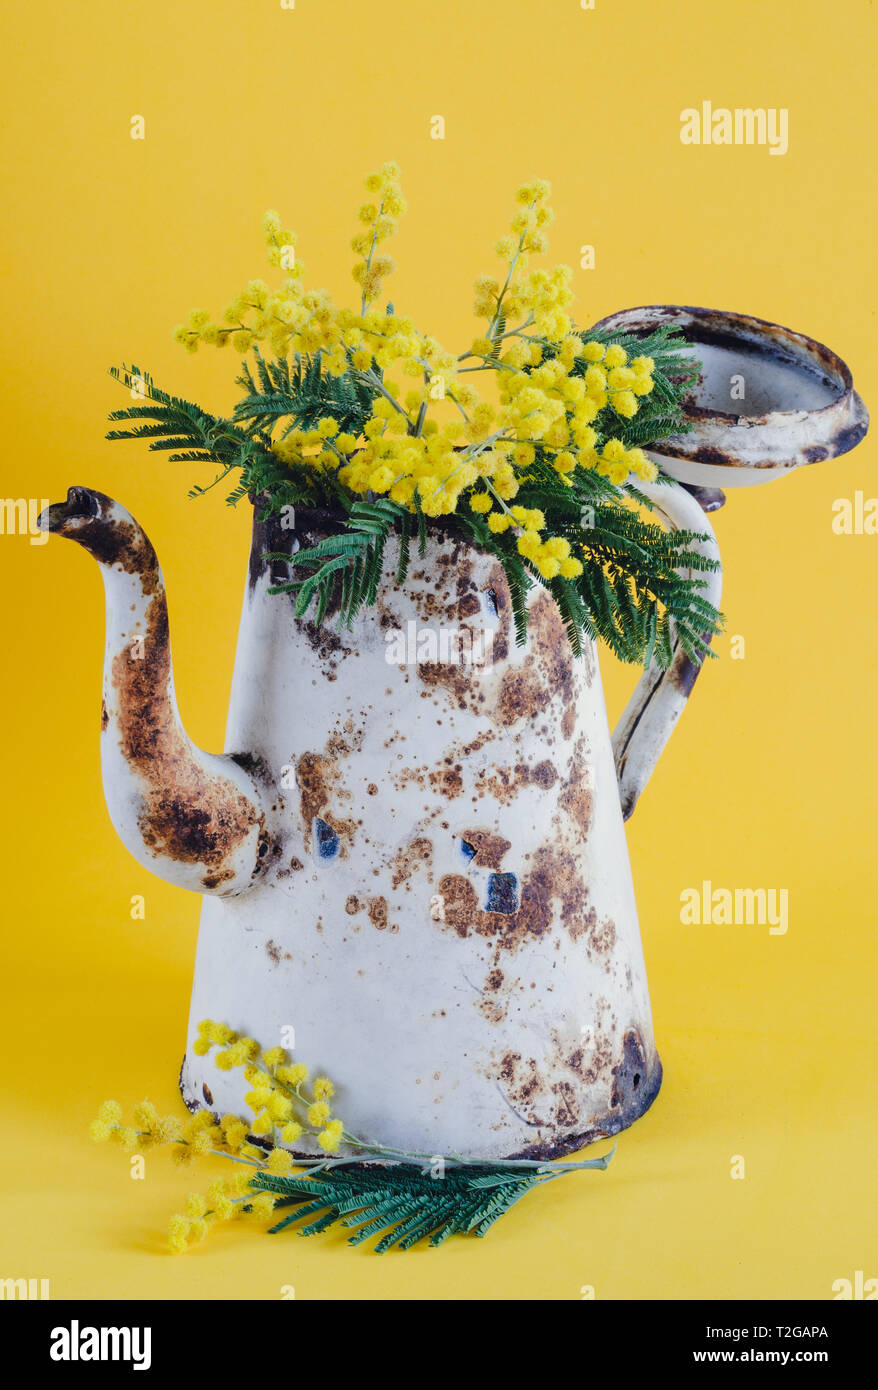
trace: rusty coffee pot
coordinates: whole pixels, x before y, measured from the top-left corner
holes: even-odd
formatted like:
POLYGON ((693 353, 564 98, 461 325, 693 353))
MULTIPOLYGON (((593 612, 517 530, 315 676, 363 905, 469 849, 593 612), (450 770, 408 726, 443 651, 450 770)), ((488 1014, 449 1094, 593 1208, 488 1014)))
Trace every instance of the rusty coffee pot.
MULTIPOLYGON (((622 1129, 649 1108, 661 1083, 623 821, 630 814, 692 690, 699 669, 678 649, 669 669, 645 672, 611 740, 595 651, 574 660, 555 603, 542 588, 532 593, 528 644, 515 645, 507 585, 500 564, 456 536, 434 533, 403 587, 394 584, 395 555, 390 553, 376 603, 343 631, 297 619, 288 598, 267 593, 273 578, 264 554, 313 544, 334 519, 301 511, 293 531, 255 520, 224 755, 195 748, 180 723, 174 691, 164 587, 154 548, 127 510, 101 493, 77 486, 41 516, 42 528, 77 541, 99 562, 106 589, 107 627, 101 738, 103 781, 112 823, 135 858, 162 878, 204 896, 182 1090, 188 1106, 242 1112, 246 1082, 192 1051, 198 1020, 209 1015, 269 1045, 295 1040, 296 1054, 337 1081, 339 1114, 363 1138, 410 1150, 487 1158, 559 1155, 622 1129), (455 625, 487 643, 488 660, 469 663, 388 660, 388 634, 455 625)), ((615 315, 602 326, 635 332, 679 322, 706 365, 688 409, 695 431, 661 445, 660 463, 677 482, 647 488, 664 523, 700 532, 702 553, 719 556, 706 511, 721 503, 723 488, 751 484, 854 447, 868 422, 843 362, 818 344, 758 319, 706 310, 655 306, 615 315), (743 398, 729 385, 743 376, 743 398)), ((719 601, 719 572, 710 575, 707 597, 719 601)))

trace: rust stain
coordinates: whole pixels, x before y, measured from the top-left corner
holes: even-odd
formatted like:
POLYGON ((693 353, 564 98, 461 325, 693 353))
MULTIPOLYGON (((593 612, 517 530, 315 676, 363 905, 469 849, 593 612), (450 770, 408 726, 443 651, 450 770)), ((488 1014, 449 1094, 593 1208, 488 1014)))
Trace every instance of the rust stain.
MULTIPOLYGON (((429 781, 434 775, 437 780, 432 784, 434 789, 444 793, 450 799, 463 791, 464 786, 461 774, 464 762, 470 759, 498 737, 495 730, 488 728, 481 731, 470 740, 451 742, 444 758, 444 766, 430 775, 423 766, 408 766, 388 771, 388 776, 396 790, 402 790, 411 783, 425 790, 429 781), (456 774, 446 780, 443 775, 446 768, 450 768, 456 774)), ((378 788, 373 785, 366 790, 377 793, 378 788)), ((390 747, 389 739, 384 746, 390 747)))
POLYGON ((511 847, 511 842, 499 835, 495 834, 490 831, 476 828, 463 830, 461 836, 476 852, 473 859, 473 864, 494 869, 500 869, 505 854, 511 847))
POLYGON ((617 935, 615 923, 607 917, 599 926, 595 926, 589 933, 588 942, 590 950, 599 955, 609 955, 615 946, 617 935))
POLYGON ((449 664, 421 662, 417 666, 418 675, 423 684, 428 687, 439 687, 445 689, 459 709, 479 712, 479 706, 486 705, 486 696, 474 671, 478 669, 449 664))
POLYGON ((508 1015, 509 1005, 509 1000, 498 1000, 484 997, 476 1002, 476 1007, 488 1023, 495 1024, 503 1022, 508 1015))
POLYGON ((481 751, 486 744, 493 741, 497 738, 497 734, 492 729, 485 729, 478 734, 472 739, 462 745, 460 751, 463 756, 469 757, 473 754, 481 751))
POLYGON ((51 531, 77 541, 100 563, 110 566, 119 566, 122 570, 139 578, 144 594, 149 597, 158 594, 161 589, 160 570, 155 552, 146 535, 136 523, 113 517, 114 502, 108 496, 94 490, 71 487, 65 503, 53 505, 50 509, 51 531))
POLYGON ((346 645, 335 629, 326 623, 319 625, 312 621, 299 620, 297 624, 299 630, 318 659, 324 677, 331 681, 336 681, 339 663, 351 655, 358 655, 356 647, 346 645))
POLYGON ((417 787, 422 788, 426 787, 426 777, 424 768, 419 766, 411 767, 402 768, 390 773, 392 783, 396 790, 401 790, 413 782, 417 787))
MULTIPOLYGON (((195 761, 170 699, 170 658, 167 611, 164 595, 160 591, 151 600, 146 611, 142 657, 136 658, 125 648, 113 660, 111 680, 118 697, 118 728, 121 752, 132 769, 141 777, 144 787, 139 826, 145 844, 155 853, 183 863, 203 864, 215 875, 256 826, 265 822, 248 798, 225 777, 207 774, 195 761)), ((213 886, 233 873, 220 874, 213 886)))
POLYGON ((466 938, 475 930, 487 935, 493 925, 493 916, 485 913, 480 909, 475 886, 464 875, 445 875, 439 881, 438 890, 443 902, 443 917, 438 924, 445 928, 451 928, 458 936, 466 938))
MULTIPOLYGON (((488 717, 495 725, 504 730, 546 712, 554 701, 558 704, 565 737, 570 737, 575 727, 575 692, 574 662, 561 615, 551 595, 542 591, 529 606, 529 651, 499 673, 496 682, 489 678, 499 665, 505 665, 512 645, 512 612, 508 584, 501 565, 493 563, 481 599, 470 579, 458 583, 458 603, 446 604, 441 597, 445 576, 440 573, 435 582, 440 595, 413 594, 413 601, 423 617, 443 616, 446 620, 474 617, 481 606, 494 607, 499 621, 493 636, 489 663, 479 667, 445 663, 418 662, 417 673, 426 698, 431 690, 444 690, 457 708, 488 717)), ((588 684, 594 675, 590 650, 585 663, 588 684)))
POLYGON ((573 940, 578 940, 590 934, 597 927, 597 915, 594 908, 590 908, 587 912, 583 913, 577 920, 570 925, 570 935, 573 940))
MULTIPOLYGON (((376 930, 383 931, 388 928, 388 911, 387 900, 382 896, 368 900, 368 914, 370 921, 376 930)), ((391 934, 398 931, 398 925, 391 924, 389 928, 391 934)))
POLYGON ((330 758, 341 759, 361 750, 365 734, 365 728, 363 724, 358 725, 352 714, 348 714, 341 728, 330 734, 326 744, 326 753, 330 758))
POLYGON ((435 792, 449 800, 455 799, 463 793, 463 779, 459 767, 437 769, 429 774, 429 781, 435 792))
POLYGON ((545 1122, 534 1108, 544 1093, 544 1085, 535 1057, 523 1058, 519 1052, 507 1051, 502 1058, 498 1070, 499 1078, 503 1084, 504 1090, 516 1110, 522 1112, 528 1123, 538 1125, 545 1122))
POLYGON ((558 805, 566 813, 577 828, 583 838, 588 834, 592 820, 593 800, 591 791, 585 783, 586 769, 584 754, 585 744, 584 738, 579 739, 572 755, 568 767, 568 774, 563 783, 558 798, 558 805))
POLYGON ((640 1113, 638 1106, 643 1092, 647 1090, 648 1072, 645 1050, 639 1032, 635 1029, 629 1029, 624 1036, 622 1057, 614 1069, 614 1082, 611 1099, 611 1106, 621 1111, 624 1123, 629 1123, 636 1113, 640 1113))
POLYGON ((510 1049, 496 1056, 484 1074, 498 1085, 517 1116, 535 1129, 561 1129, 567 1133, 538 1138, 514 1156, 550 1159, 620 1130, 649 1108, 659 1090, 663 1072, 657 1058, 649 1065, 638 1029, 630 1027, 619 1042, 600 1028, 594 1043, 588 1046, 554 1034, 549 1051, 539 1059, 510 1049))
POLYGON ((506 659, 509 653, 512 622, 512 609, 508 583, 502 565, 496 560, 489 571, 487 595, 496 610, 499 621, 499 625, 493 637, 492 648, 493 663, 496 664, 506 659))
POLYGON ((413 873, 423 866, 429 874, 433 858, 433 844, 427 837, 416 837, 407 845, 400 849, 390 862, 389 866, 392 874, 392 886, 394 890, 409 882, 413 873))
POLYGON ((522 880, 519 909, 512 914, 489 912, 481 908, 475 885, 463 874, 446 874, 439 880, 438 889, 444 903, 444 920, 435 925, 465 938, 474 933, 493 940, 497 951, 515 951, 525 943, 541 937, 551 929, 555 917, 568 932, 579 930, 586 910, 587 891, 579 873, 575 857, 563 849, 543 847, 534 853, 534 866, 522 880))
POLYGON ((310 848, 311 840, 311 830, 314 819, 318 817, 328 803, 330 794, 330 787, 337 778, 337 773, 327 758, 319 753, 308 752, 301 755, 296 764, 296 779, 299 790, 300 810, 305 832, 306 847, 310 848))
POLYGON ((604 1087, 609 1101, 615 1073, 611 1048, 607 1038, 600 1038, 588 1056, 582 1044, 569 1045, 556 1036, 550 1052, 540 1059, 511 1050, 504 1052, 488 1074, 498 1081, 511 1106, 526 1123, 537 1128, 549 1127, 568 1129, 581 1124, 588 1116, 582 1112, 589 1100, 586 1088, 604 1087))
POLYGON ((546 709, 551 701, 551 693, 543 684, 534 668, 533 657, 528 656, 523 663, 504 672, 494 711, 497 722, 504 726, 510 726, 524 719, 532 718, 546 709))
POLYGON ((412 588, 411 594, 417 614, 423 624, 433 621, 445 621, 453 611, 452 605, 446 603, 441 594, 430 589, 424 590, 412 588))
POLYGON ((226 882, 234 878, 235 874, 232 868, 205 874, 202 879, 203 886, 208 889, 213 889, 219 886, 221 883, 226 882))
POLYGON ((566 709, 574 698, 574 661, 565 627, 556 603, 547 591, 542 590, 530 607, 528 628, 536 662, 551 692, 559 697, 566 709))
MULTIPOLYGON (((426 689, 421 694, 428 695, 431 688, 445 690, 457 708, 478 714, 489 713, 489 698, 484 687, 484 675, 508 656, 511 607, 505 576, 498 562, 489 571, 489 582, 485 590, 497 610, 500 621, 499 628, 493 634, 484 665, 469 666, 464 663, 419 662, 417 666, 418 678, 426 689)), ((475 565, 471 548, 467 542, 456 542, 449 553, 442 553, 436 558, 440 573, 432 578, 433 590, 412 590, 411 599, 422 621, 438 620, 445 623, 466 623, 478 644, 481 625, 477 620, 483 608, 482 598, 472 577, 475 565)), ((421 571, 422 578, 431 583, 431 578, 421 571)), ((394 615, 393 622, 397 626, 401 620, 394 615)))
POLYGON ((339 768, 332 756, 309 751, 301 755, 296 764, 296 779, 299 790, 300 810, 306 849, 311 850, 312 846, 314 821, 319 818, 325 821, 338 836, 342 844, 341 853, 343 857, 353 841, 357 826, 355 820, 342 818, 329 807, 333 796, 349 796, 340 786, 341 777, 339 768))
POLYGON ((685 653, 681 649, 668 674, 671 684, 687 697, 691 692, 702 667, 701 663, 694 661, 685 653))
POLYGON ((509 769, 495 765, 490 776, 484 772, 480 774, 479 783, 480 790, 489 793, 502 804, 511 804, 522 787, 534 785, 544 790, 550 790, 558 780, 558 773, 553 763, 549 760, 543 760, 532 768, 522 762, 509 769))
POLYGON ((510 726, 524 719, 531 719, 543 712, 555 701, 560 702, 562 730, 567 729, 566 738, 572 734, 575 723, 575 696, 574 661, 560 613, 550 594, 542 590, 530 606, 528 623, 529 651, 522 662, 504 672, 496 702, 495 717, 501 725, 510 726))
POLYGON ((475 587, 472 578, 475 566, 472 550, 467 541, 463 543, 457 542, 448 560, 440 560, 440 564, 446 564, 452 567, 456 577, 456 585, 457 593, 461 595, 475 587))
POLYGON ((573 1072, 584 1084, 593 1085, 601 1075, 609 1076, 611 1072, 612 1052, 609 1041, 602 1037, 588 1053, 583 1046, 576 1046, 564 1059, 563 1064, 573 1072))
POLYGON ((504 983, 504 972, 500 969, 495 967, 488 972, 483 989, 482 997, 476 1004, 477 1009, 489 1023, 500 1023, 507 1017, 510 1003, 509 997, 498 997, 504 983))
POLYGON ((475 594, 469 594, 460 599, 457 605, 457 616, 461 619, 472 617, 481 612, 481 602, 475 594))

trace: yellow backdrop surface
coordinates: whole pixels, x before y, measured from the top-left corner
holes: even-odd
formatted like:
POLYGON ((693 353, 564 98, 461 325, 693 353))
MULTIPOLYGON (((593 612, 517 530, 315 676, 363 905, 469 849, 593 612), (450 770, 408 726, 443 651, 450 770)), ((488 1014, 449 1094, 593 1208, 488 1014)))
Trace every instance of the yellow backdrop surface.
MULTIPOLYGON (((875 998, 878 926, 875 570, 878 536, 833 533, 833 501, 877 494, 874 436, 852 454, 731 497, 715 520, 725 563, 726 634, 628 830, 665 1085, 654 1108, 623 1136, 609 1171, 570 1178, 527 1200, 486 1239, 378 1259, 332 1233, 310 1241, 229 1227, 184 1259, 164 1254, 164 1222, 193 1183, 162 1156, 148 1156, 145 1181, 131 1181, 125 1157, 90 1145, 85 1128, 103 1096, 175 1106, 200 903, 142 871, 116 839, 103 805, 97 749, 104 605, 97 566, 75 546, 0 535, 4 611, 3 750, 3 1201, 0 1277, 50 1278, 52 1296, 277 1299, 291 1285, 297 1298, 564 1298, 832 1298, 835 1280, 878 1276, 874 1187, 876 1143, 875 998), (789 928, 681 925, 680 893, 706 879, 719 886, 788 889, 789 928), (145 921, 130 919, 133 894, 145 895, 145 921)), ((470 341, 472 279, 495 268, 491 244, 506 228, 517 183, 541 175, 554 183, 553 258, 574 265, 579 323, 639 303, 688 303, 749 312, 811 334, 844 356, 867 403, 878 401, 874 344, 873 7, 864 0, 738 0, 732 5, 679 0, 541 0, 295 0, 153 0, 149 5, 7 6, 3 92, 7 181, 2 383, 4 496, 59 500, 75 482, 117 495, 148 529, 166 572, 181 712, 200 745, 221 748, 248 541, 248 512, 185 497, 196 471, 103 438, 106 412, 125 403, 106 367, 131 360, 183 395, 223 410, 233 401, 235 357, 206 351, 191 359, 171 341, 170 330, 193 304, 218 311, 247 279, 265 273, 259 219, 272 206, 297 230, 309 281, 353 298, 350 243, 363 174, 389 158, 399 161, 410 209, 395 243, 394 303, 451 345, 470 341), (682 145, 680 111, 708 99, 716 106, 788 109, 789 151, 682 145), (582 246, 595 246, 595 269, 580 268, 582 246), (445 139, 430 138, 434 116, 444 117, 445 139)), ((635 673, 603 661, 611 717, 622 709, 635 673)))

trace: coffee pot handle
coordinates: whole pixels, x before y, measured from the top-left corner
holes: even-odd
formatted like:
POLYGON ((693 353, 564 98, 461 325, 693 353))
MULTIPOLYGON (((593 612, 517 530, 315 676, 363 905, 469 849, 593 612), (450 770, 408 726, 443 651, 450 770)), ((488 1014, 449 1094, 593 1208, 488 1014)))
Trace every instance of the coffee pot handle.
MULTIPOLYGON (((632 813, 686 704, 702 664, 689 658, 675 637, 671 664, 665 670, 651 663, 641 678, 613 733, 613 749, 623 815, 626 820, 632 813)), ((691 547, 704 556, 719 561, 718 543, 705 513, 723 505, 725 498, 722 492, 686 487, 676 482, 659 484, 639 483, 640 490, 647 495, 666 528, 691 530, 704 537, 691 547)), ((696 572, 707 583, 702 595, 715 606, 719 605, 722 583, 721 569, 696 572)))

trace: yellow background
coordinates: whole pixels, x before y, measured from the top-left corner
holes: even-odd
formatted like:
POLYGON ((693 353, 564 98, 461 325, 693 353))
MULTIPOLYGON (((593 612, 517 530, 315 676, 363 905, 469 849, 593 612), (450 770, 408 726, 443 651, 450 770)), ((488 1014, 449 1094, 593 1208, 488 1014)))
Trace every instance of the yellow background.
MULTIPOLYGON (((130 1181, 124 1156, 90 1146, 84 1129, 104 1095, 175 1106, 199 902, 141 871, 115 837, 103 806, 97 750, 104 604, 97 566, 73 545, 0 537, 4 605, 3 1188, 0 1276, 50 1277, 53 1297, 276 1298, 290 1284, 299 1298, 578 1299, 585 1284, 601 1298, 831 1298, 834 1279, 878 1276, 875 1221, 876 737, 875 537, 832 534, 832 500, 877 492, 874 435, 852 455, 731 497, 716 522, 725 564, 728 632, 746 637, 746 659, 730 660, 726 635, 628 830, 665 1083, 654 1109, 623 1136, 610 1171, 571 1178, 527 1200, 486 1239, 378 1259, 331 1234, 309 1241, 229 1228, 183 1260, 163 1254, 164 1223, 191 1184, 163 1155, 148 1157, 146 1181, 130 1181), (678 895, 701 883, 790 889, 790 932, 773 938, 764 927, 681 926, 678 895), (134 893, 146 895, 146 921, 128 917, 134 893), (746 1158, 746 1180, 730 1179, 732 1155, 746 1158)), ((206 351, 191 359, 171 342, 170 329, 193 304, 218 311, 248 278, 264 274, 259 217, 272 206, 297 230, 309 281, 353 298, 349 244, 364 173, 390 157, 400 161, 410 209, 395 243, 394 303, 452 347, 470 341, 472 279, 496 267, 490 246, 506 227, 517 183, 541 175, 554 183, 552 257, 574 265, 579 322, 634 304, 680 301, 754 313, 818 337, 848 360, 865 401, 877 404, 873 312, 873 8, 863 0, 736 0, 735 5, 676 0, 540 0, 301 0, 288 12, 275 0, 91 0, 88 5, 7 6, 3 93, 7 173, 2 385, 4 496, 61 499, 72 482, 118 495, 152 535, 167 576, 181 711, 195 740, 221 747, 248 540, 248 509, 185 498, 196 474, 134 445, 104 443, 105 413, 126 400, 105 369, 125 358, 176 392, 221 410, 233 401, 235 356, 206 351), (790 152, 681 146, 679 112, 701 103, 789 108, 790 152), (596 246, 596 270, 578 269, 582 244, 596 246), (446 119, 445 141, 429 139, 430 116, 446 119), (145 117, 146 140, 129 138, 131 116, 145 117)), ((635 674, 603 661, 611 716, 620 712, 635 674)))

